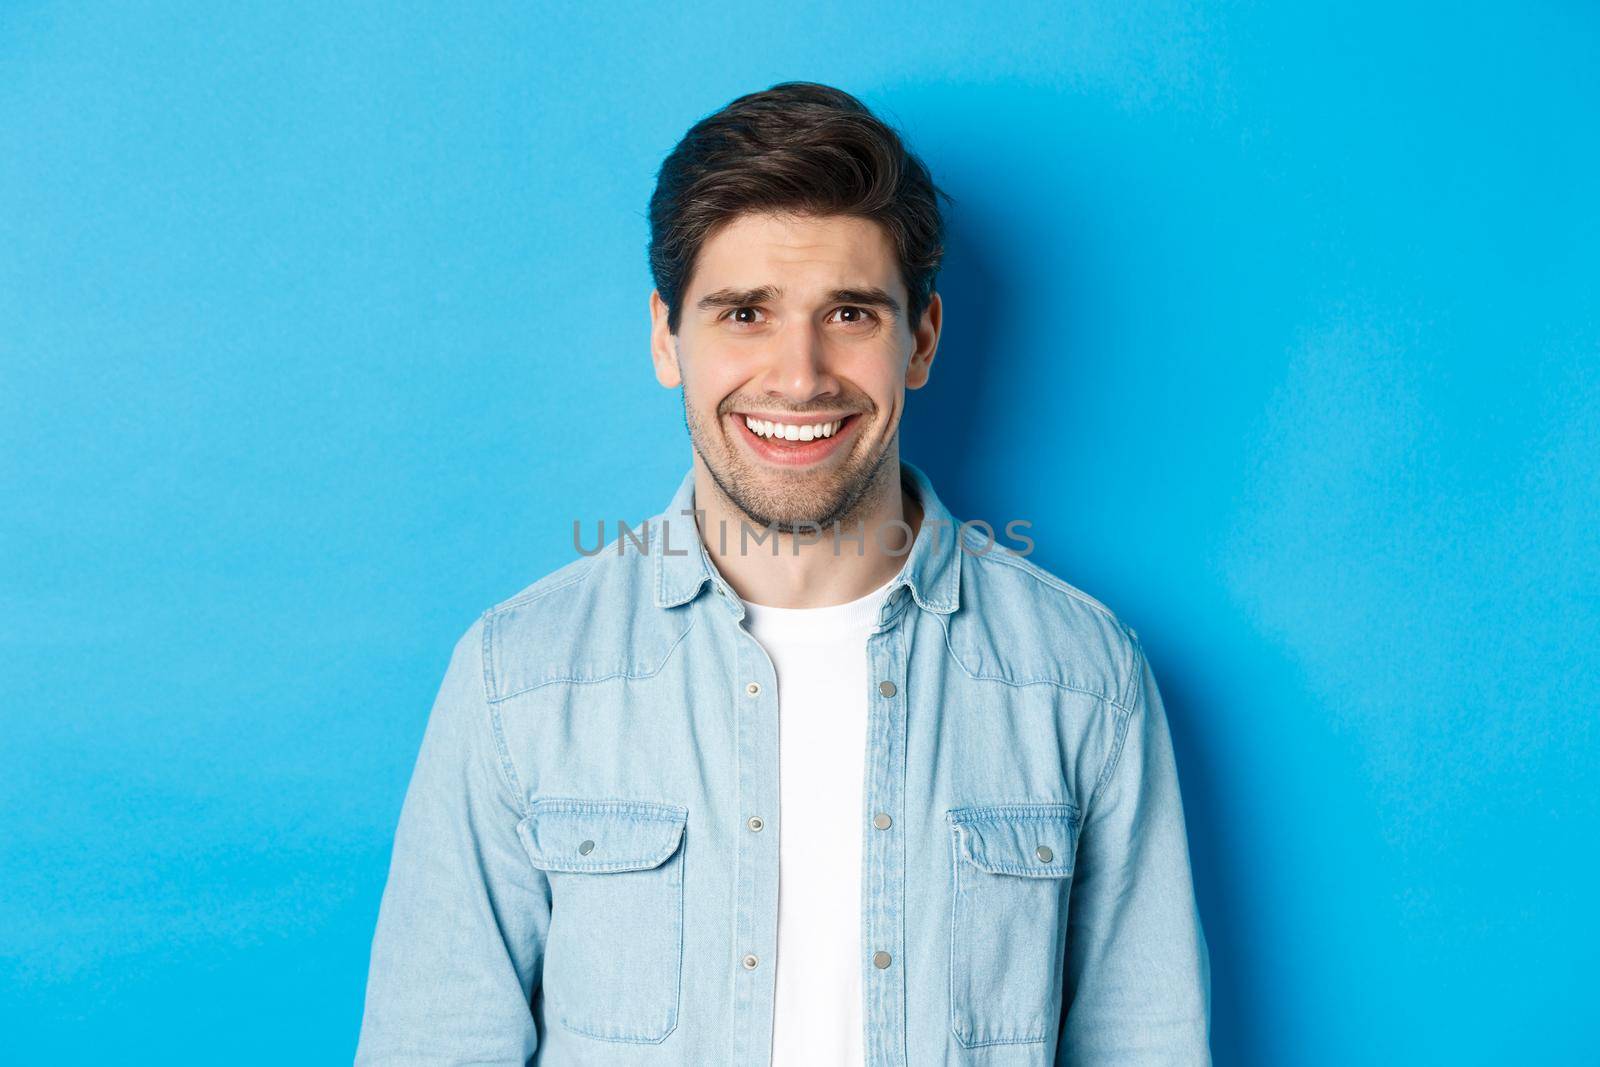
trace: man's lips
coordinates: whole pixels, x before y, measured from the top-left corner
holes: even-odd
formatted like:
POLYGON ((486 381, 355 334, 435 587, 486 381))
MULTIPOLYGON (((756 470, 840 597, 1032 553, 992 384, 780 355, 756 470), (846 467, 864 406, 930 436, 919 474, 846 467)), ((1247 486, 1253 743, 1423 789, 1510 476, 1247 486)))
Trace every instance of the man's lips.
MULTIPOLYGON (((819 462, 840 449, 848 438, 853 438, 855 428, 860 420, 860 413, 848 413, 831 419, 823 417, 808 420, 804 425, 810 426, 838 421, 839 425, 830 436, 816 437, 809 441, 768 438, 750 428, 747 419, 765 422, 758 413, 732 412, 729 417, 734 421, 735 433, 757 457, 770 464, 780 466, 806 466, 819 462)), ((782 426, 801 424, 792 416, 770 420, 782 426)))

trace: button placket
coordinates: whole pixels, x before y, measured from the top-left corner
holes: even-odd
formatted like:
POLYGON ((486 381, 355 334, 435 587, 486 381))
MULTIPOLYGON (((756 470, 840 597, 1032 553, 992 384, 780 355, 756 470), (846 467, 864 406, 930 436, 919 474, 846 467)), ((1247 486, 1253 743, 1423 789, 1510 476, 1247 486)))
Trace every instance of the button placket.
MULTIPOLYGON (((863 942, 874 949, 869 957, 872 967, 863 996, 868 1041, 865 1050, 866 1067, 903 1067, 905 1060, 905 980, 902 968, 893 967, 894 958, 905 946, 905 917, 901 910, 905 872, 905 835, 872 832, 864 839, 863 876, 869 888, 863 918, 863 942)), ((864 805, 875 831, 889 830, 904 807, 904 766, 907 724, 907 702, 902 691, 910 626, 909 616, 898 615, 887 626, 868 637, 867 667, 874 691, 869 702, 867 741, 867 794, 864 805)))
POLYGON ((742 623, 742 613, 733 615, 735 660, 733 665, 738 807, 744 810, 746 832, 738 835, 736 866, 734 943, 741 964, 734 1002, 735 1025, 731 1062, 748 1063, 762 1061, 771 1046, 775 996, 774 967, 761 965, 776 949, 779 860, 776 836, 762 832, 766 821, 757 812, 778 810, 778 733, 776 672, 770 656, 742 623))

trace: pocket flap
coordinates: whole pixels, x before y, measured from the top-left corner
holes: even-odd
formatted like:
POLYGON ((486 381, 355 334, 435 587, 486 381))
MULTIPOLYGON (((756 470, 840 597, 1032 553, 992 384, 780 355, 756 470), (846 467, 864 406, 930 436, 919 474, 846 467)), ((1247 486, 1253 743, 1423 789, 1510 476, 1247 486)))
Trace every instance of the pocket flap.
POLYGON ((1072 875, 1080 813, 1074 805, 1062 803, 1031 803, 976 806, 952 809, 946 814, 958 837, 958 856, 989 873, 1041 877, 1063 877, 1072 875))
POLYGON ((535 867, 550 871, 597 873, 647 869, 661 865, 678 849, 688 814, 682 806, 654 802, 547 797, 533 800, 528 815, 518 824, 518 833, 535 867))

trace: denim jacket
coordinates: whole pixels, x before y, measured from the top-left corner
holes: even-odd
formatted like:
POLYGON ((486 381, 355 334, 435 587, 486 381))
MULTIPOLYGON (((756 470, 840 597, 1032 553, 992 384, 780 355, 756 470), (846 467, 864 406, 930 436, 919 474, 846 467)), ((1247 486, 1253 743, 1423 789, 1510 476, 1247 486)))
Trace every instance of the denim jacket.
MULTIPOLYGON (((694 522, 692 470, 665 509, 594 555, 582 555, 479 616, 457 642, 431 712, 401 811, 373 942, 356 1064, 767 1065, 771 1056, 779 857, 777 689, 771 660, 742 624, 744 606, 709 559, 694 522)), ((859 838, 838 845, 861 850, 865 1066, 1209 1063, 1209 961, 1194 899, 1178 783, 1162 700, 1136 633, 1099 602, 949 514, 921 469, 901 461, 902 483, 919 498, 925 517, 869 636, 868 742, 859 838)))

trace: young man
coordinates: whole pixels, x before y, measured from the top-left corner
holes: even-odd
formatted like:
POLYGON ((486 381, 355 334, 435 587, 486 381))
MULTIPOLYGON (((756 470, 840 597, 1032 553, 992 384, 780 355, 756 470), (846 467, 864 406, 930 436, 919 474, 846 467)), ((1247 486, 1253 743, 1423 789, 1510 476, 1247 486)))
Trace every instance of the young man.
POLYGON ((681 390, 694 461, 666 508, 597 553, 584 554, 481 615, 458 642, 437 698, 403 807, 372 949, 358 1064, 734 1065, 1189 1064, 1208 1062, 1209 963, 1194 901, 1176 773, 1161 699, 1136 635, 1103 605, 949 514, 924 472, 898 456, 905 392, 927 382, 941 327, 939 194, 922 163, 853 97, 825 86, 791 82, 741 98, 695 125, 663 164, 651 205, 652 357, 658 382, 681 390))

